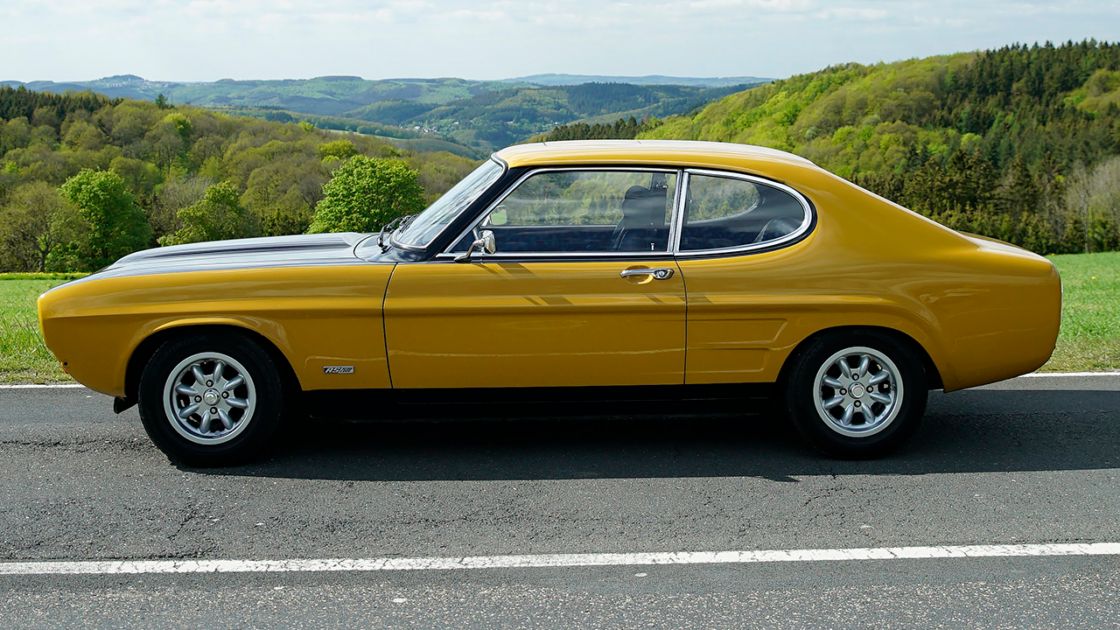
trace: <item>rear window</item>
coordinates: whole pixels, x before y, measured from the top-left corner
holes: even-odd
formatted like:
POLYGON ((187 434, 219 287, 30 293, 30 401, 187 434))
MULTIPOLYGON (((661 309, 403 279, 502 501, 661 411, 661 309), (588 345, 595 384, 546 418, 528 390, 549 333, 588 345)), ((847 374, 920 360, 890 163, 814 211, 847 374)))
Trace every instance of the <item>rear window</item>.
POLYGON ((808 221, 807 209, 796 197, 780 189, 764 184, 731 177, 690 174, 686 194, 680 251, 692 251, 733 248, 776 241, 797 231, 808 221))

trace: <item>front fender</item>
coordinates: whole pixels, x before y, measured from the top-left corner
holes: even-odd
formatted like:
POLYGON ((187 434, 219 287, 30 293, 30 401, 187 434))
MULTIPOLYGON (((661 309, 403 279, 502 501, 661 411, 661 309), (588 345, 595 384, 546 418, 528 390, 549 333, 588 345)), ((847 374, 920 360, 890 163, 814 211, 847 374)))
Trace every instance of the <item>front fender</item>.
POLYGON ((39 297, 40 321, 47 346, 64 364, 70 376, 93 390, 113 396, 125 396, 127 368, 133 354, 144 340, 172 329, 202 325, 230 326, 255 332, 274 344, 289 362, 303 389, 373 389, 390 387, 381 318, 382 302, 392 266, 371 264, 365 265, 206 271, 95 279, 59 287, 39 297), (328 374, 323 368, 329 365, 354 366, 352 373, 328 374))

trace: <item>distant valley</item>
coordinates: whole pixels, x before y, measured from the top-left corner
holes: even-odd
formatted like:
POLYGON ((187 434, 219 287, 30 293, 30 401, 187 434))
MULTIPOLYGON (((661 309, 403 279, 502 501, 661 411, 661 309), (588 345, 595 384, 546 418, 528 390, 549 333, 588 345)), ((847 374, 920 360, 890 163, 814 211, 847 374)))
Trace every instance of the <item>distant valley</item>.
POLYGON ((161 94, 172 103, 193 105, 283 122, 307 121, 319 127, 393 138, 400 144, 439 148, 475 158, 489 151, 574 122, 612 122, 620 118, 662 117, 688 113, 716 99, 770 81, 758 77, 696 78, 657 76, 638 77, 549 74, 497 81, 479 81, 453 78, 368 80, 351 76, 327 76, 308 79, 276 80, 222 80, 211 82, 152 81, 133 75, 119 75, 91 81, 62 82, 40 81, 0 81, 0 85, 57 93, 88 90, 114 98, 154 100, 161 94))
POLYGON ((550 86, 575 85, 585 83, 622 83, 638 85, 681 85, 699 87, 728 87, 737 85, 769 83, 775 79, 749 76, 727 77, 709 77, 703 78, 657 75, 635 76, 586 75, 574 74, 537 74, 528 76, 503 80, 504 82, 521 83, 550 86))

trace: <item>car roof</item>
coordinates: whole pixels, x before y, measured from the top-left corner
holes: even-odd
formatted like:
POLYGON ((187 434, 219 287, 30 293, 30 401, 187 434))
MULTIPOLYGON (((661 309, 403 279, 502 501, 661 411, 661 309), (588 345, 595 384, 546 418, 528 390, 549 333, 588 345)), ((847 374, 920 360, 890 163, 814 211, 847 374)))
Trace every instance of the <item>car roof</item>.
POLYGON ((667 165, 701 167, 723 167, 760 171, 765 171, 766 165, 779 165, 818 169, 811 161, 788 152, 759 146, 717 142, 666 140, 590 140, 586 141, 562 141, 515 145, 498 151, 495 156, 514 168, 539 166, 588 164, 603 165, 667 165))

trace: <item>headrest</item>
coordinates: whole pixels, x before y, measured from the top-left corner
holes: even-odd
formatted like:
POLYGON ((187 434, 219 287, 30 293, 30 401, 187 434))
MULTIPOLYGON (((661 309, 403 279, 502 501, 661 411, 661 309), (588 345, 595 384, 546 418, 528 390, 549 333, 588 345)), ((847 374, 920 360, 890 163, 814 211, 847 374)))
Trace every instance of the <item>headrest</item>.
POLYGON ((626 191, 624 200, 621 207, 624 222, 629 225, 652 225, 664 223, 666 189, 650 190, 641 186, 632 186, 626 191))
POLYGON ((626 192, 624 198, 628 200, 648 195, 651 191, 643 186, 635 185, 629 188, 626 192))

